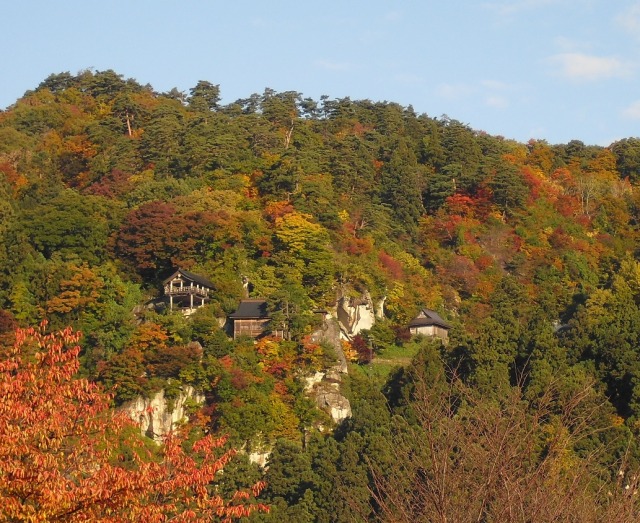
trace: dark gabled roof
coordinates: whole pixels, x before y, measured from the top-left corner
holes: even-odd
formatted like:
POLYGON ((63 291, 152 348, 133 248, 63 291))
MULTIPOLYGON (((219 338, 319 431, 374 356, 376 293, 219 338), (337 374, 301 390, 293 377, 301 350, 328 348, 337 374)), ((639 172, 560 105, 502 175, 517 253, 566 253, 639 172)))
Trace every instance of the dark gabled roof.
POLYGON ((233 319, 266 319, 270 317, 267 300, 261 299, 247 299, 245 300, 241 300, 239 305, 236 311, 228 316, 233 319))
POLYGON ((451 325, 447 323, 444 319, 442 319, 438 313, 432 310, 428 309, 422 309, 420 314, 410 322, 408 326, 410 327, 429 326, 433 325, 441 327, 446 329, 450 329, 451 325), (421 314, 425 316, 423 318, 421 314))
POLYGON ((211 281, 204 277, 188 271, 181 269, 179 269, 169 277, 163 281, 163 284, 166 284, 177 276, 182 275, 185 279, 212 289, 214 288, 214 284, 211 281))

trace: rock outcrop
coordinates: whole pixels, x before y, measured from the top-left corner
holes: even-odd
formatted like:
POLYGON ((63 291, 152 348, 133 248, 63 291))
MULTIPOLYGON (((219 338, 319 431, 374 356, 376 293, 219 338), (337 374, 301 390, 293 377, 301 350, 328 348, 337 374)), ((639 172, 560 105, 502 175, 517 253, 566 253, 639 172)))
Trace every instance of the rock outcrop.
POLYGON ((387 297, 382 297, 376 304, 367 290, 358 298, 343 296, 337 300, 336 313, 344 338, 351 340, 356 335, 363 330, 367 330, 372 328, 376 321, 384 318, 384 307, 387 297))
POLYGON ((168 400, 165 396, 164 390, 159 391, 149 398, 139 397, 125 404, 122 408, 132 419, 140 424, 141 433, 159 442, 163 437, 186 419, 185 403, 190 402, 203 403, 205 399, 203 395, 197 392, 190 386, 184 386, 176 399, 168 400))
POLYGON ((351 409, 349 400, 341 393, 342 374, 340 367, 334 367, 325 372, 317 372, 313 375, 306 378, 305 391, 310 397, 314 398, 317 406, 322 410, 328 413, 336 424, 351 416, 351 409))
POLYGON ((310 397, 314 398, 317 406, 322 410, 328 413, 336 424, 351 416, 351 409, 349 401, 341 392, 342 376, 348 373, 347 361, 342 347, 340 329, 338 320, 329 315, 320 329, 312 334, 312 340, 317 343, 324 342, 333 346, 337 360, 337 364, 323 372, 317 372, 305 378, 305 391, 310 397))

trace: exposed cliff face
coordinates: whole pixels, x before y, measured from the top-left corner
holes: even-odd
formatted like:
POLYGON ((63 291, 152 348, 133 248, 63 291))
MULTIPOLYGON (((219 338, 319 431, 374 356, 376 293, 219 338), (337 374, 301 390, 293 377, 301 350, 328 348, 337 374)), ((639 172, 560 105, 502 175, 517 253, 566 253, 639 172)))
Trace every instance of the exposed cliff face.
POLYGON ((384 306, 387 299, 387 296, 383 296, 375 305, 375 316, 377 320, 383 320, 385 317, 384 306))
POLYGON ((320 409, 328 413, 336 424, 351 416, 351 409, 349 400, 341 394, 341 389, 342 375, 339 368, 333 368, 324 373, 316 373, 313 378, 308 378, 306 390, 314 397, 317 405, 320 409))
POLYGON ((197 392, 190 386, 183 386, 181 392, 175 400, 169 400, 165 398, 164 389, 158 392, 150 398, 139 397, 127 403, 122 407, 133 420, 140 423, 141 433, 159 442, 169 432, 186 419, 185 403, 192 402, 203 403, 205 399, 203 395, 197 392))
MULTIPOLYGON (((328 413, 337 425, 352 414, 349 401, 341 392, 342 375, 347 373, 347 362, 341 346, 341 330, 335 318, 329 316, 322 327, 311 336, 315 342, 324 341, 330 343, 335 349, 337 361, 335 366, 306 378, 305 390, 310 397, 314 398, 318 408, 328 413)), ((140 424, 141 433, 157 441, 161 441, 165 435, 186 420, 187 415, 185 407, 186 402, 204 403, 205 397, 190 386, 183 386, 177 398, 167 399, 163 389, 149 398, 139 397, 125 404, 121 407, 132 419, 140 424)), ((368 302, 357 305, 368 312, 358 315, 360 321, 354 322, 356 329, 370 328, 374 321, 374 309, 369 298, 368 302)), ((270 450, 257 445, 249 454, 250 460, 264 466, 270 450)))
POLYGON ((339 369, 341 373, 348 373, 347 361, 341 344, 341 328, 337 319, 330 312, 325 319, 321 328, 311 334, 311 338, 314 343, 319 343, 324 342, 333 346, 337 359, 339 369))
POLYGON ((322 328, 312 334, 312 340, 318 343, 322 341, 331 344, 334 348, 337 359, 337 364, 323 372, 318 372, 305 378, 305 390, 308 395, 315 399, 316 405, 322 410, 328 413, 336 424, 351 416, 351 410, 349 400, 341 394, 340 388, 342 380, 342 375, 348 373, 348 367, 341 343, 341 329, 337 320, 330 315, 324 323, 322 328))
POLYGON ((361 298, 355 298, 343 297, 338 300, 337 307, 337 318, 340 323, 342 331, 346 338, 350 339, 361 331, 366 329, 370 329, 375 323, 376 317, 376 313, 374 305, 370 295, 366 292, 361 298))
POLYGON ((385 295, 375 303, 369 292, 366 291, 358 298, 343 296, 337 300, 336 313, 342 332, 343 338, 350 339, 359 333, 363 330, 371 329, 377 320, 381 320, 385 318, 384 307, 387 298, 385 295))
POLYGON ((240 451, 246 453, 250 462, 256 464, 262 468, 267 468, 269 459, 273 446, 272 444, 267 444, 262 437, 259 435, 251 442, 250 449, 244 448, 240 451))

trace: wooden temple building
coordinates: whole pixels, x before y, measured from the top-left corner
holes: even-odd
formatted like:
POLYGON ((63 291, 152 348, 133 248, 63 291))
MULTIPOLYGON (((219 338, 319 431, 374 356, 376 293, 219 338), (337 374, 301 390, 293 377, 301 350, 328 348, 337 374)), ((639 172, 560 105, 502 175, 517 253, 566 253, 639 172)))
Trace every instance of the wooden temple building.
POLYGON ((233 338, 236 339, 240 336, 248 336, 253 338, 257 338, 267 333, 269 325, 271 320, 267 301, 263 299, 243 299, 240 303, 236 311, 228 316, 233 325, 233 338))
POLYGON ((173 275, 163 281, 164 295, 168 299, 170 310, 181 310, 184 314, 189 314, 210 301, 210 296, 214 289, 214 284, 204 277, 179 268, 173 275))
POLYGON ((438 337, 446 343, 448 340, 448 332, 451 327, 437 312, 429 309, 422 309, 414 319, 408 325, 409 330, 412 335, 421 335, 438 337))

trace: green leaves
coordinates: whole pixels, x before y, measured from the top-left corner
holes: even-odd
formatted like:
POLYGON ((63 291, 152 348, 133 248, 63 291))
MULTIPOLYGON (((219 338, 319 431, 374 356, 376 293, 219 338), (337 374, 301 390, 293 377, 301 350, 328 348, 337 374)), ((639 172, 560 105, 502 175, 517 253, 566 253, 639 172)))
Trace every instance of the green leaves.
POLYGON ((212 111, 217 108, 220 101, 220 90, 219 85, 215 85, 207 81, 201 80, 197 82, 196 86, 190 89, 190 96, 188 102, 191 109, 200 112, 212 111))
POLYGON ((565 333, 564 341, 574 359, 593 361, 599 379, 605 383, 612 402, 623 416, 637 417, 640 413, 640 348, 640 295, 638 291, 638 271, 640 266, 637 261, 625 260, 619 273, 614 276, 608 288, 595 290, 569 324, 571 328, 565 333))
POLYGON ((48 259, 56 252, 64 256, 75 255, 92 263, 103 261, 105 257, 107 239, 110 232, 117 223, 119 204, 97 197, 83 196, 70 189, 64 189, 55 197, 26 211, 23 222, 26 234, 33 246, 48 259))

